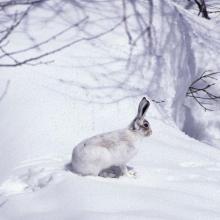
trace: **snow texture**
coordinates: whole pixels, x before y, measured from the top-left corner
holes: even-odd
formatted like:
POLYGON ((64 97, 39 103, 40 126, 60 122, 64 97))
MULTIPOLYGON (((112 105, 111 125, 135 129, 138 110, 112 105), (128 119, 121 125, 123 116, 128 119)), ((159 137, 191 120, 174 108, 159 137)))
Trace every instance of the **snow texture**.
MULTIPOLYGON (((143 53, 142 43, 137 44, 133 52, 133 60, 126 70, 124 63, 130 52, 127 37, 122 26, 111 33, 93 41, 84 41, 51 57, 56 61, 49 65, 25 66, 13 69, 1 68, 0 91, 5 91, 5 87, 8 83, 8 89, 0 104, 0 150, 0 219, 5 220, 68 220, 72 219, 83 220, 155 219, 172 220, 220 220, 220 131, 220 109, 218 105, 215 112, 204 113, 193 100, 186 99, 186 93, 190 83, 198 77, 204 69, 219 70, 220 34, 218 18, 209 21, 197 16, 194 11, 187 10, 181 1, 155 1, 153 16, 151 25, 154 31, 151 53, 147 53, 143 60, 139 58, 143 53), (150 122, 153 134, 136 143, 138 153, 128 164, 137 172, 137 176, 133 178, 122 176, 118 178, 108 178, 77 175, 66 169, 65 165, 70 162, 73 147, 89 136, 127 127, 136 114, 139 101, 144 95, 152 102, 145 118, 150 122), (165 100, 165 102, 155 103, 150 100, 165 100)), ((114 17, 120 10, 121 4, 110 5, 107 0, 97 5, 98 9, 111 6, 112 10, 106 12, 100 11, 100 15, 90 12, 90 21, 100 21, 98 28, 107 28, 114 23, 111 19, 99 19, 105 16, 114 17)), ((40 23, 31 30, 40 36, 43 30, 46 37, 55 29, 48 24, 40 23)), ((19 49, 20 42, 29 42, 19 31, 14 46, 19 49)), ((65 21, 73 19, 72 9, 67 9, 65 21)), ((96 26, 89 25, 87 32, 96 27, 95 31, 100 31, 96 26)), ((51 48, 61 43, 63 39, 52 43, 51 48)), ((57 26, 63 26, 62 22, 57 18, 57 26)), ((36 10, 36 17, 42 15, 36 10)))

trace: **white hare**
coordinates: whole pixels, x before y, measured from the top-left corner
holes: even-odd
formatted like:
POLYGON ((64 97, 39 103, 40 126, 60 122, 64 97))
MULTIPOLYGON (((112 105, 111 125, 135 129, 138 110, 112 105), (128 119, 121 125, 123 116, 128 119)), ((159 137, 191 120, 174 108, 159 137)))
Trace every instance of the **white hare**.
POLYGON ((124 129, 113 131, 108 133, 100 134, 84 140, 80 143, 73 149, 72 158, 72 167, 73 171, 79 174, 84 175, 91 175, 98 176, 104 170, 114 166, 120 167, 122 174, 129 176, 133 175, 127 168, 126 163, 136 154, 137 150, 134 145, 134 142, 142 137, 150 136, 152 133, 149 122, 144 119, 145 114, 151 103, 144 97, 143 97, 139 105, 138 111, 137 115, 128 127, 124 129))

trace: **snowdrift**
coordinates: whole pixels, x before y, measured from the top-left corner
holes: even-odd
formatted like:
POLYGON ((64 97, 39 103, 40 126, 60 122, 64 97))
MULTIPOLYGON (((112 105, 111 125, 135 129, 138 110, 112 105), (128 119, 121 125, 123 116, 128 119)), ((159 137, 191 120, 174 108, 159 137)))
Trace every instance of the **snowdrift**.
MULTIPOLYGON (((1 88, 3 92, 6 84, 10 80, 7 93, 0 104, 0 151, 0 219, 8 220, 93 219, 179 219, 196 220, 219 219, 220 189, 220 154, 218 149, 197 140, 201 140, 219 147, 219 108, 213 113, 204 114, 193 100, 186 99, 186 93, 190 83, 206 69, 219 70, 218 56, 220 49, 220 35, 216 21, 207 21, 193 14, 176 1, 154 1, 151 23, 153 41, 139 41, 133 49, 131 62, 127 62, 131 51, 123 25, 119 26, 109 33, 91 41, 83 41, 73 47, 52 56, 55 62, 49 65, 25 66, 14 69, 1 69, 1 88), (70 159, 73 147, 84 138, 100 133, 122 128, 128 125, 136 113, 138 103, 142 96, 146 96, 153 101, 146 117, 152 125, 153 135, 136 144, 139 152, 129 164, 139 173, 136 179, 122 177, 115 179, 96 177, 82 177, 63 169, 70 159), (151 52, 143 49, 144 42, 151 46, 151 52), (198 139, 191 139, 188 135, 198 139)), ((104 1, 96 5, 96 10, 100 10, 99 16, 92 10, 88 10, 90 22, 84 34, 97 34, 116 24, 114 19, 100 19, 104 17, 116 18, 122 7, 118 2, 110 3, 104 1), (106 12, 101 10, 104 7, 112 8, 106 12)), ((45 37, 54 28, 50 23, 33 27, 33 33, 39 32, 37 36, 44 31, 45 37)), ((137 29, 137 25, 133 20, 129 20, 133 37, 137 29)), ((68 8, 66 14, 65 20, 72 20, 72 8, 68 8)), ((20 38, 12 39, 15 43, 28 41, 19 34, 20 38)), ((65 39, 57 39, 50 46, 55 47, 65 39)), ((57 17, 57 27, 63 24, 57 17)), ((40 16, 40 9, 35 13, 40 16)), ((128 8, 128 12, 132 12, 132 8, 128 8)), ((87 8, 92 7, 89 2, 87 8)))

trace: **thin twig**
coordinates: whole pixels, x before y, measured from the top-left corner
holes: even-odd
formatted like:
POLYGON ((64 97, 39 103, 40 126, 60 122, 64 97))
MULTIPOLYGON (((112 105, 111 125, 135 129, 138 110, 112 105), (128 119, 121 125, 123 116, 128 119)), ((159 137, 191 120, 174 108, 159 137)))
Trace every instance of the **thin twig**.
POLYGON ((5 89, 4 90, 0 97, 0 101, 2 101, 6 95, 8 91, 10 83, 10 81, 9 79, 6 83, 5 89))
POLYGON ((200 77, 193 81, 189 87, 188 92, 187 90, 186 96, 189 97, 193 98, 205 111, 209 110, 210 111, 214 111, 211 109, 206 107, 206 105, 210 105, 211 103, 207 102, 205 103, 201 100, 206 100, 212 102, 212 101, 217 102, 219 99, 220 101, 220 95, 216 95, 209 91, 209 89, 216 85, 216 83, 211 83, 207 81, 214 80, 216 81, 217 79, 216 77, 212 77, 214 76, 220 73, 220 72, 216 71, 217 72, 212 72, 211 70, 207 70, 202 73, 200 77), (197 84, 201 81, 206 84, 202 87, 197 84))
POLYGON ((69 43, 55 49, 44 53, 40 55, 33 57, 20 61, 17 63, 12 63, 0 64, 0 67, 13 67, 20 66, 25 64, 30 63, 33 61, 35 61, 41 59, 50 55, 55 54, 67 48, 68 48, 73 45, 79 43, 83 41, 90 41, 101 37, 104 36, 109 33, 113 31, 121 25, 123 21, 120 21, 120 22, 111 28, 105 31, 93 36, 89 37, 83 37, 79 39, 73 41, 69 43))

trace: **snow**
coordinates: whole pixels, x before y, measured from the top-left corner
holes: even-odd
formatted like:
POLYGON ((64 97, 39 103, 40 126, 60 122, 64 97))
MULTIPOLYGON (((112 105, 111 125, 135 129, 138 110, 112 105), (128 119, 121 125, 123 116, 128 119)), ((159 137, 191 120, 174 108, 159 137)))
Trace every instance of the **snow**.
POLYGON ((119 219, 123 218, 128 219, 219 219, 219 212, 220 192, 219 183, 220 179, 219 174, 220 170, 219 151, 209 146, 192 139, 183 134, 176 129, 156 119, 148 117, 154 129, 154 135, 138 144, 139 152, 137 156, 130 164, 138 173, 137 178, 131 178, 123 177, 116 179, 97 177, 82 177, 65 170, 63 166, 68 160, 68 154, 64 157, 38 158, 31 160, 24 161, 17 169, 13 176, 3 183, 2 188, 3 191, 2 202, 6 201, 1 210, 1 215, 3 219, 70 219, 119 219))
MULTIPOLYGON (((220 122, 219 105, 215 112, 204 113, 192 100, 186 99, 185 94, 191 81, 200 75, 204 68, 219 69, 218 59, 220 35, 216 21, 206 21, 183 8, 178 1, 155 1, 154 17, 152 25, 155 29, 155 55, 150 57, 150 64, 141 69, 139 56, 142 52, 141 43, 135 49, 133 57, 135 62, 126 70, 123 61, 128 57, 129 48, 123 28, 92 42, 83 42, 52 56, 55 62, 47 65, 23 66, 14 69, 6 68, 1 70, 0 83, 0 95, 6 84, 10 80, 7 93, 0 103, 0 150, 0 219, 7 220, 95 219, 130 219, 197 220, 220 219, 220 165, 219 136, 220 122), (137 173, 137 178, 119 177, 121 178, 83 177, 75 174, 65 169, 65 165, 70 161, 73 147, 82 140, 96 134, 126 127, 136 114, 138 103, 144 95, 149 99, 166 100, 158 104, 152 101, 146 118, 150 123, 153 131, 153 135, 137 142, 138 153, 128 165, 134 168, 137 173), (129 75, 135 70, 136 74, 129 75), (164 15, 168 19, 162 19, 164 15)), ((64 9, 68 11, 65 19, 58 20, 58 27, 74 18, 70 9, 64 9)), ((93 30, 97 33, 114 22, 100 19, 99 28, 93 30)), ((48 24, 36 26, 35 32, 44 27, 45 35, 55 30, 48 24)), ((111 17, 117 15, 118 9, 114 7, 105 15, 111 17)), ((100 18, 91 11, 90 20, 95 21, 100 18)), ((66 39, 53 42, 52 49, 66 39)), ((18 33, 20 42, 29 42, 18 33)), ((88 31, 96 27, 92 21, 88 31)), ((106 6, 104 1, 99 7, 106 6)))

